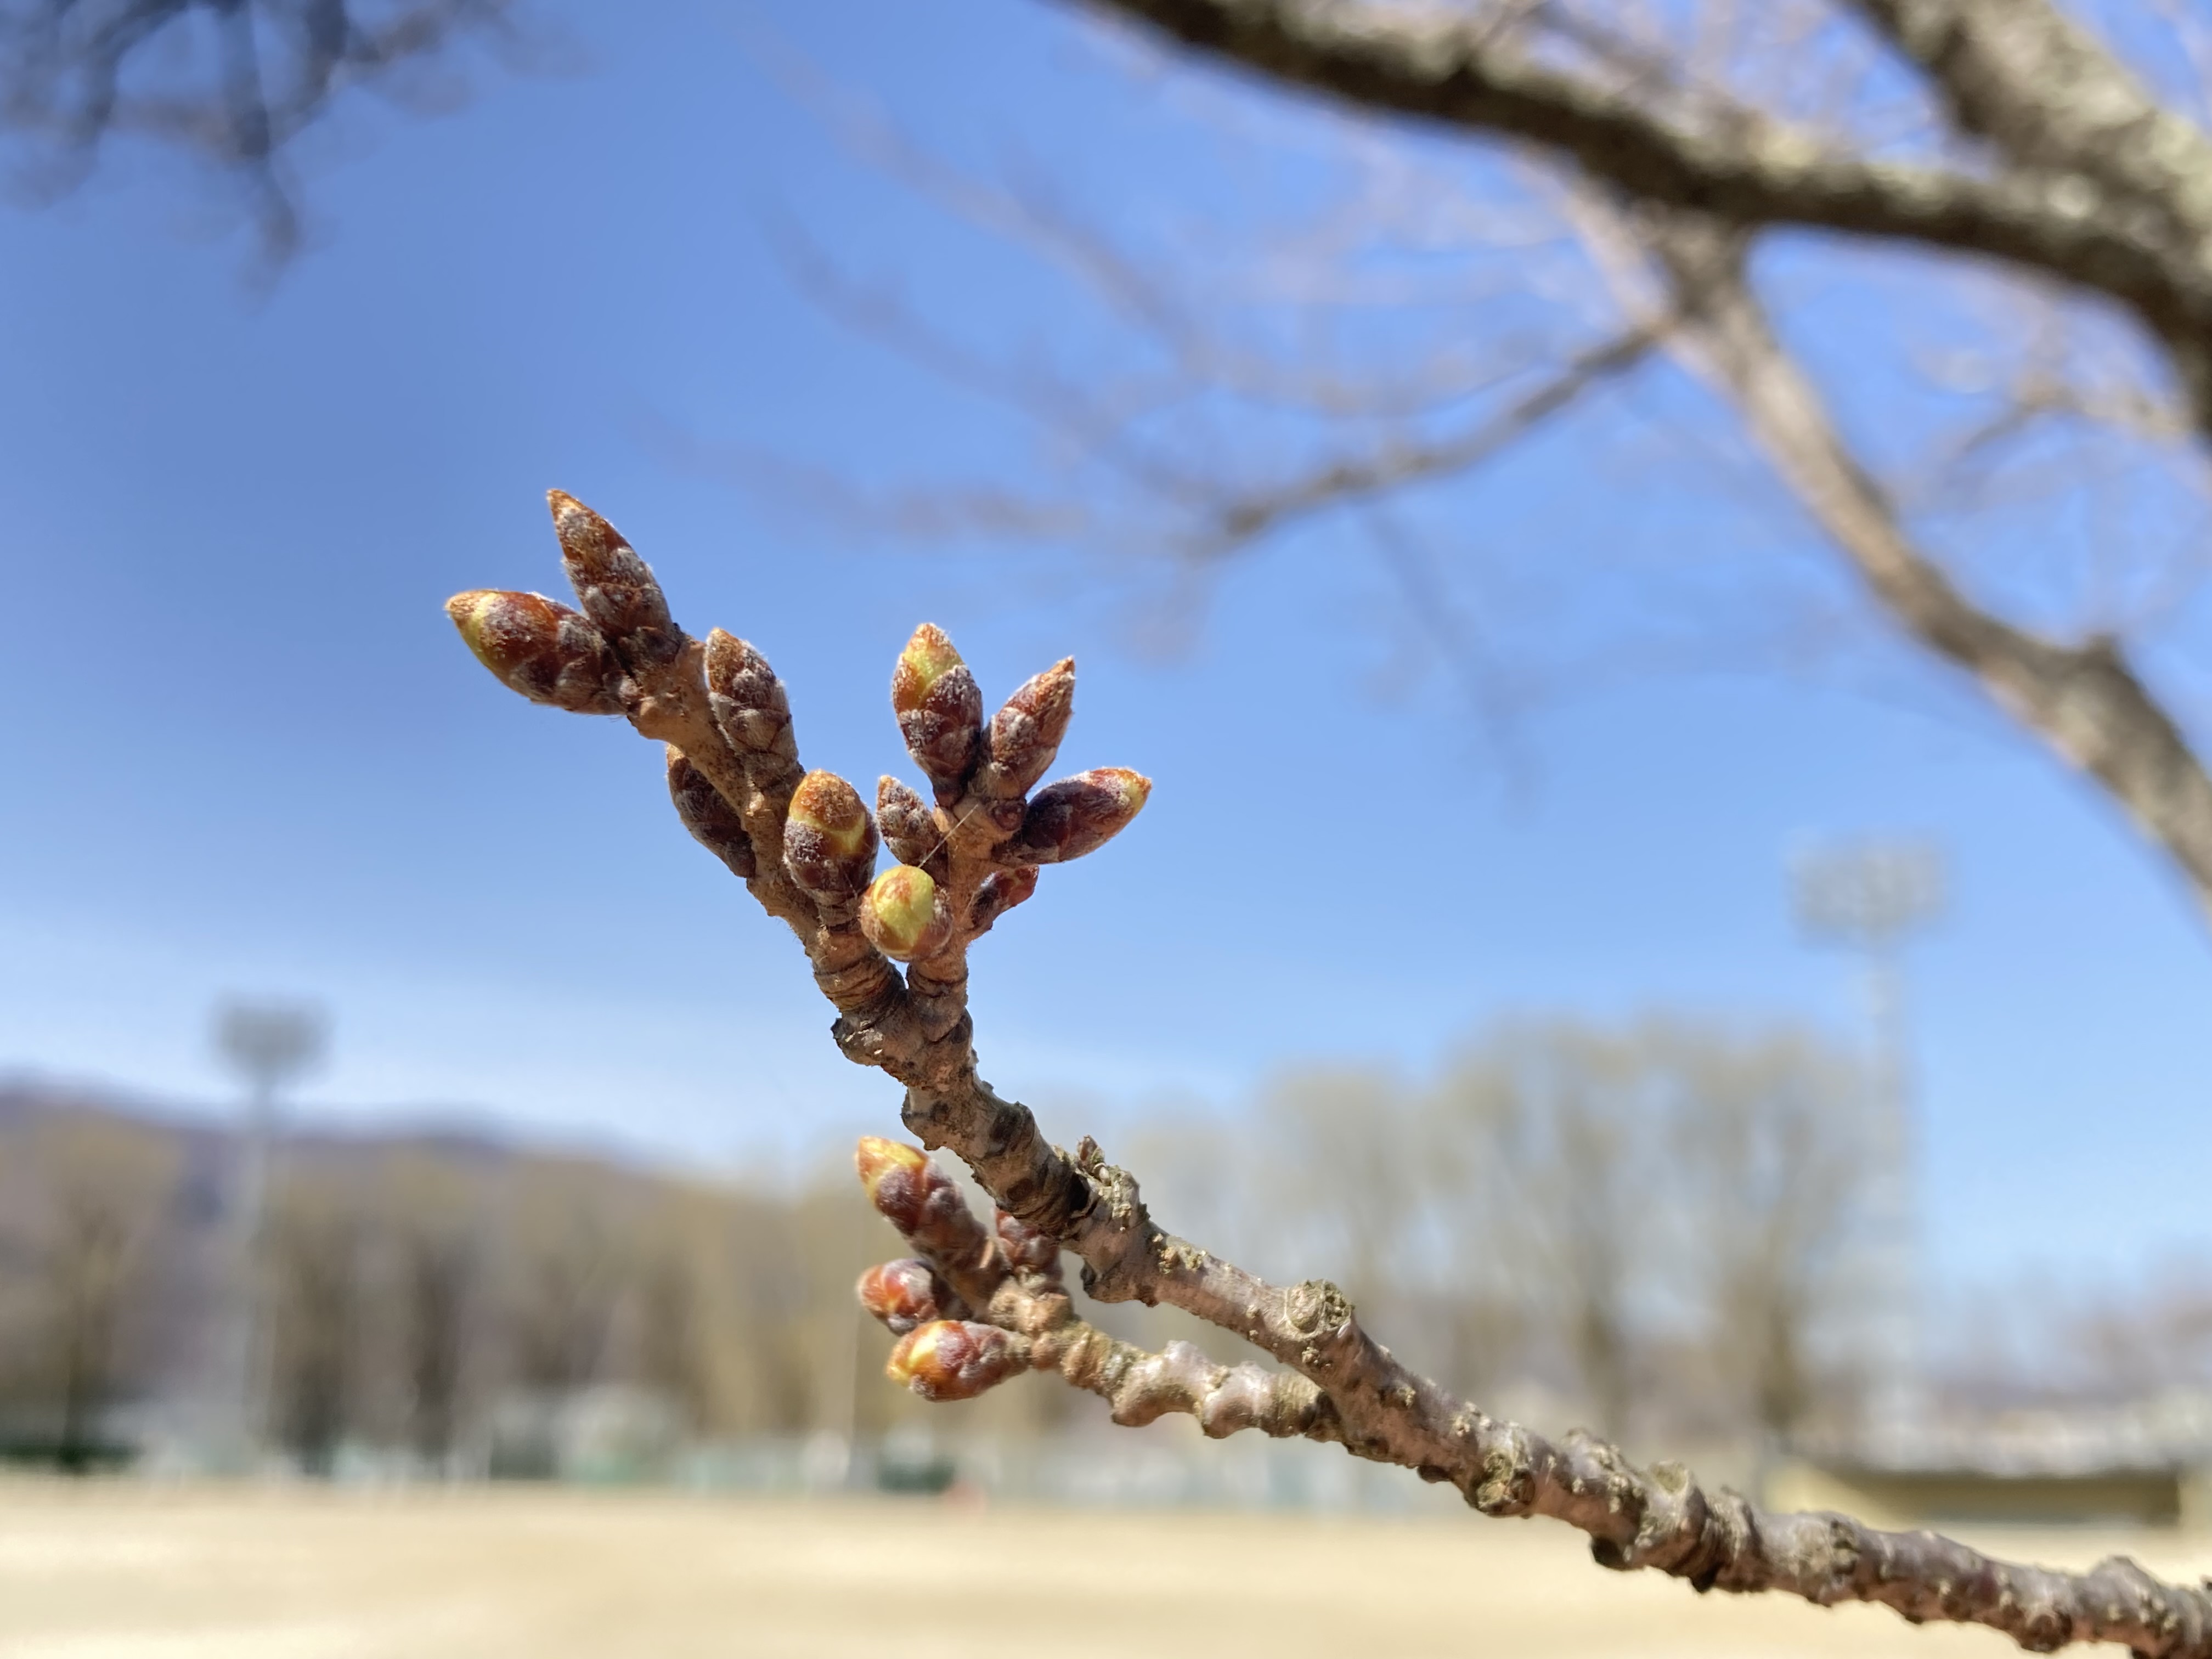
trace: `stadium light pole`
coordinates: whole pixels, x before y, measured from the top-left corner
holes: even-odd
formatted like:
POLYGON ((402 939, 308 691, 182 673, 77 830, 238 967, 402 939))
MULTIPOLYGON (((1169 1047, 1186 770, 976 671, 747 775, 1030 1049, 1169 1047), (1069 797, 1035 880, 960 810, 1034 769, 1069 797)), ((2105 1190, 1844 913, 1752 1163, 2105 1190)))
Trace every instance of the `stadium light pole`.
POLYGON ((1925 840, 1866 838, 1801 849, 1790 860, 1790 882, 1798 927, 1810 942, 1848 949, 1861 958, 1869 1042, 1869 1114, 1878 1171, 1877 1204, 1881 1373, 1876 1383, 1874 1421, 1894 1432, 1907 1432, 1925 1419, 1919 1319, 1922 1243, 1917 1175, 1919 1139, 1914 1122, 1915 1091, 1902 955, 1905 943, 1939 916, 1946 902, 1947 875, 1940 848, 1925 840))
POLYGON ((328 1046, 328 1019, 319 1009, 300 1004, 234 1001, 218 1008, 214 1026, 217 1049, 227 1064, 246 1085, 247 1095, 232 1171, 230 1271, 221 1385, 226 1432, 235 1437, 240 1451, 249 1455, 257 1437, 264 1377, 264 1340, 253 1267, 264 1233, 278 1130, 278 1101, 283 1090, 312 1071, 323 1060, 328 1046))

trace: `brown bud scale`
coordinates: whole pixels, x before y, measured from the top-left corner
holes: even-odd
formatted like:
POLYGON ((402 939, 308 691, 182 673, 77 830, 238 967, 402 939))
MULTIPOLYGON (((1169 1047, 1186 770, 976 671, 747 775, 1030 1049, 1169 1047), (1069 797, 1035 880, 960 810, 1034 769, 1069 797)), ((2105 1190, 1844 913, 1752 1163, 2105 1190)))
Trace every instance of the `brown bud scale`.
POLYGON ((925 866, 940 852, 944 842, 932 811, 919 793, 897 778, 886 775, 879 780, 876 811, 878 825, 884 843, 902 865, 925 866))
POLYGON ((1007 911, 1032 897, 1038 884, 1039 872, 1034 866, 992 872, 979 884, 972 908, 970 926, 977 933, 988 930, 1007 911))
POLYGON ((1107 768, 1084 772, 1053 783, 1032 797, 1013 848, 1017 855, 1036 864, 1066 862, 1094 851, 1128 825, 1147 802, 1152 781, 1127 769, 1107 768))
POLYGON ((1060 1245, 1049 1235, 1030 1226, 1002 1210, 995 1212, 995 1231, 1000 1249, 1006 1261, 1013 1269, 1058 1278, 1060 1273, 1060 1245))
POLYGON ((1064 659, 1026 681, 993 717, 985 740, 985 763, 975 775, 976 792, 994 799, 1012 799, 1024 794, 1043 775, 1056 757, 1071 720, 1075 677, 1073 659, 1064 659))
POLYGON ((672 799, 687 830, 742 879, 752 879, 757 870, 755 851, 738 812, 679 750, 672 746, 668 749, 668 783, 672 799))
POLYGON ((797 750, 786 688, 761 653, 748 642, 716 628, 706 640, 706 672, 712 716, 727 740, 741 752, 775 755, 786 760, 795 760, 797 750))
POLYGON ((634 671, 657 667, 672 659, 684 646, 687 637, 672 622, 663 591, 646 563, 607 520, 563 492, 554 489, 548 497, 563 556, 563 564, 585 615, 605 634, 617 656, 634 671))
POLYGON ((860 1276, 855 1292, 863 1307, 896 1335, 902 1335, 921 1325, 943 1319, 964 1317, 967 1310, 951 1289, 927 1261, 915 1258, 903 1258, 870 1267, 860 1276))

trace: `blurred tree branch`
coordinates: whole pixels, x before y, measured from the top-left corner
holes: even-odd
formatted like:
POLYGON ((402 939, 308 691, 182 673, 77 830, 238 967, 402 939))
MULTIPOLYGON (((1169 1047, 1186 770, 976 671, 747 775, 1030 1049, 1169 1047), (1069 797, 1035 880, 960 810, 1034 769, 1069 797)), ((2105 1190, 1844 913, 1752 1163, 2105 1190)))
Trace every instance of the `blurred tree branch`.
MULTIPOLYGON (((1179 303, 1172 270, 1124 248, 1037 189, 991 191, 916 155, 881 126, 840 115, 856 146, 944 205, 1073 271, 1128 333, 1155 344, 1171 374, 1136 407, 1055 390, 1081 377, 1030 374, 1026 411, 1130 498, 1166 513, 1164 544, 1189 559, 1216 556, 1333 507, 1466 474, 1593 391, 1622 382, 1662 344, 1724 399, 1798 505, 1905 637, 1955 669, 2124 811, 2212 912, 2212 781, 2188 708, 2157 683, 2187 666, 2148 664, 2143 641, 2179 616, 2205 563, 2180 548, 2168 559, 2100 539, 2084 556, 2088 616, 2068 617, 2017 575, 1966 573, 1943 521, 1974 504, 1996 523, 2007 504, 1987 483, 2002 456, 2024 491, 2081 484, 2098 455, 2177 483, 2201 532, 2212 387, 2212 140, 2082 21, 2040 0, 1797 0, 1771 8, 1488 3, 1415 8, 1348 0, 1097 0, 1087 9, 1131 19, 1178 46, 1363 116, 1500 142, 1568 186, 1539 185, 1623 320, 1565 347, 1471 419, 1393 404, 1379 375, 1364 407, 1321 352, 1302 366, 1297 345, 1237 351, 1221 265, 1207 264, 1216 315, 1179 303), (1757 256, 1778 233, 1834 232, 1869 250, 1936 258, 1996 295, 1980 325, 2018 336, 1983 365, 1964 344, 1929 372, 1951 409, 1966 373, 1978 410, 1957 434, 1921 449, 1938 465, 1927 485, 1892 484, 1792 334, 1757 256), (1250 446, 1321 451, 1255 478, 1194 434, 1241 408, 1250 446), (1289 428, 1279 419, 1301 370, 1330 400, 1289 428)), ((1493 229, 1441 229, 1466 183, 1438 167, 1436 196, 1366 191, 1368 235, 1283 236, 1263 270, 1301 269, 1309 290, 1371 272, 1401 222, 1413 247, 1478 246, 1493 229)), ((1340 121, 1332 137, 1357 170, 1387 135, 1340 121)), ((1468 325, 1446 308, 1427 337, 1463 355, 1468 325)), ((1070 516, 1034 502, 1001 524, 1064 528, 1070 516)))
POLYGON ((26 181, 35 198, 47 200, 72 190, 91 173, 105 148, 116 138, 137 138, 185 153, 233 181, 256 225, 264 260, 279 265, 299 250, 303 229, 298 181, 283 160, 286 148, 351 90, 375 90, 391 98, 422 100, 426 71, 447 65, 459 44, 471 36, 511 48, 518 43, 512 0, 0 0, 0 132, 14 134, 28 155, 26 181))

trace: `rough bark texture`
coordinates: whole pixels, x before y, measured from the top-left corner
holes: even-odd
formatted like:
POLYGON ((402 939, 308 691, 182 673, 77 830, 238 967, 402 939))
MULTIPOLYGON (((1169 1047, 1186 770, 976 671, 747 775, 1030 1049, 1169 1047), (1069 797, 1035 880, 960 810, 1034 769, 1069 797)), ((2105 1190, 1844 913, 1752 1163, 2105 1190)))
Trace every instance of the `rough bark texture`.
MULTIPOLYGON (((1638 232, 1672 280, 1679 308, 1666 332, 1696 350, 1791 486, 1905 632, 1968 674, 2050 749, 2094 781, 2167 855, 2212 911, 2212 779, 2183 730, 2110 638, 2046 639, 1980 606, 1914 544, 1879 486, 1839 438, 1808 378, 1778 343, 1743 275, 1744 251, 1760 231, 1790 227, 1826 230, 1932 252, 1978 257, 2118 304, 2139 320, 2171 362, 2200 438, 2212 437, 2212 138, 2157 100, 2101 44, 2046 0, 1853 0, 1850 8, 1923 74, 1949 120, 1948 145, 1971 162, 1874 161, 1781 118, 1703 88, 1694 102, 1668 95, 1666 65, 1610 78, 1558 67, 1526 50, 1519 27, 1530 9, 1417 10, 1335 0, 1093 0, 1205 55, 1355 106, 1523 143, 1566 165, 1610 200, 1638 210, 1638 232)), ((1407 466, 1389 456, 1355 477, 1319 477, 1286 494, 1293 510, 1383 487, 1407 466)), ((1450 470, 1455 456, 1416 458, 1409 477, 1450 470)))
MULTIPOLYGON (((891 1372, 931 1399, 965 1398, 1025 1369, 1049 1370, 1107 1400, 1118 1422, 1187 1412, 1212 1436, 1246 1428, 1323 1440, 1455 1486, 1485 1514, 1560 1518, 1588 1534, 1601 1565, 1657 1568, 1705 1589, 1787 1591, 1815 1601, 1880 1601, 1910 1619, 1985 1624, 2039 1651, 2080 1641, 2116 1641, 2156 1659, 2212 1659, 2212 1594, 2162 1583, 2122 1559, 2076 1575, 1999 1563, 1930 1533, 1884 1534, 1833 1514, 1767 1516, 1728 1491, 1710 1494, 1679 1464, 1638 1470, 1602 1439, 1577 1432, 1556 1443, 1486 1413, 1410 1371, 1364 1331, 1344 1293, 1325 1280, 1278 1287, 1156 1225, 1131 1177, 1085 1139, 1073 1158, 1046 1142, 1028 1109, 1001 1098, 977 1073, 967 1000, 967 949, 1007 907, 1033 890, 1036 805, 1058 799, 1052 845, 1089 848, 1129 821, 1144 799, 1135 774, 1086 774, 1080 790, 1008 797, 1008 779, 1040 776, 1064 726, 1073 666, 1065 663, 1023 689, 956 771, 936 775, 938 846, 903 823, 900 843, 923 854, 957 920, 947 944, 902 972, 860 936, 854 917, 868 902, 804 886, 782 866, 799 763, 781 689, 757 653, 720 634, 703 649, 674 626, 648 570, 605 520, 557 493, 553 502, 570 574, 599 640, 562 633, 581 660, 611 649, 624 671, 620 698, 639 731, 675 746, 671 775, 684 822, 726 864, 741 868, 724 815, 696 799, 695 773, 719 791, 752 842, 751 891, 798 935, 838 1017, 832 1031, 842 1053, 905 1084, 904 1122, 927 1147, 948 1147, 965 1162, 1002 1212, 988 1235, 920 1152, 864 1141, 860 1168, 874 1201, 915 1246, 927 1270, 863 1279, 862 1299, 903 1328, 891 1372), (1078 1320, 1057 1272, 1059 1246, 1079 1256, 1084 1289, 1097 1300, 1170 1304, 1241 1337, 1289 1370, 1218 1365, 1188 1343, 1147 1353, 1078 1320), (946 1305, 925 1306, 942 1282, 946 1305)), ((906 715, 958 661, 947 640, 925 627, 902 656, 893 701, 906 715)), ((480 595, 454 611, 471 648, 512 684, 513 663, 469 630, 480 595)), ((926 765, 951 753, 936 727, 908 720, 908 739, 926 765)), ((908 818, 919 797, 887 791, 908 818)))

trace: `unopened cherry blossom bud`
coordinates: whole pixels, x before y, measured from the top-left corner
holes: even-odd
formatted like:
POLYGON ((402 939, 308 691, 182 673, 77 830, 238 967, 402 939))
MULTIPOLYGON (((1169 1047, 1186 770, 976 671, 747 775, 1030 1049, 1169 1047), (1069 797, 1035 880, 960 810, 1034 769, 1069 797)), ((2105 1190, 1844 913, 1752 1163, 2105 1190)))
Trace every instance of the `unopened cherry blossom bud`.
POLYGON ((705 641, 705 667, 711 714, 724 736, 740 753, 769 754, 795 762, 797 750, 786 689, 764 658, 749 643, 716 628, 705 641))
POLYGON ((855 1291, 863 1307, 896 1335, 902 1335, 921 1325, 942 1319, 963 1317, 967 1310, 952 1291, 926 1261, 906 1257, 869 1268, 859 1279, 855 1291))
POLYGON ((988 930, 1005 912, 1026 901, 1036 891, 1040 872, 1032 866, 1020 868, 994 872, 979 884, 971 913, 971 927, 978 933, 988 930))
POLYGON ((866 890, 873 870, 877 843, 876 830, 858 793, 848 782, 831 773, 819 770, 808 773, 795 789, 787 809, 783 845, 785 865, 798 884, 819 901, 856 900, 866 890))
MULTIPOLYGON (((936 1166, 920 1148, 872 1135, 860 1138, 856 1146, 855 1167, 873 1207, 939 1267, 956 1285, 969 1282, 965 1276, 981 1270, 992 1257, 992 1240, 951 1178, 936 1166)), ((977 1291, 978 1302, 988 1299, 988 1291, 977 1291)))
POLYGON ((917 629, 900 654, 892 679, 891 701, 906 746, 935 788, 941 801, 957 798, 974 768, 981 738, 981 698, 975 679, 946 635, 933 624, 924 623, 917 629))
POLYGON ((756 854, 738 813, 678 750, 671 745, 667 750, 667 777, 671 797, 687 830, 742 879, 750 879, 757 872, 756 854))
POLYGON ((927 1401, 949 1401, 974 1398, 1027 1368, 1025 1345, 997 1327, 965 1322, 939 1321, 921 1325, 902 1338, 895 1346, 886 1367, 886 1375, 927 1401))
POLYGON ((860 919, 864 935, 884 954, 903 963, 925 958, 942 949, 953 934, 953 919, 934 881, 925 870, 902 864, 894 866, 875 879, 862 899, 860 919))
POLYGON ((995 1214, 995 1229, 1000 1249, 1008 1264, 1016 1270, 1058 1276, 1060 1246, 1051 1237, 1001 1210, 995 1214))
POLYGON ((1038 864, 1064 862, 1092 852, 1125 828, 1145 805, 1152 787, 1150 779, 1127 769, 1107 768, 1091 770, 1054 782, 1032 798, 1012 849, 1017 856, 1038 864))
POLYGON ((1070 724, 1075 675, 1073 658, 1065 659, 1029 679, 992 718, 987 735, 984 764, 977 770, 975 787, 978 793, 994 799, 1010 799, 1024 794, 1049 769, 1070 724))
POLYGON ((482 590, 458 594, 445 607, 471 653, 505 684, 532 700, 580 714, 622 714, 622 672, 604 636, 580 613, 537 593, 482 590))
POLYGON ((605 634, 618 657, 632 669, 648 669, 668 662, 683 648, 687 637, 672 622, 663 591, 648 567, 607 520, 563 492, 554 489, 548 497, 562 551, 564 566, 585 615, 605 634))
POLYGON ((901 864, 917 866, 927 865, 945 842, 929 806, 915 791, 897 778, 886 775, 879 780, 876 813, 881 839, 901 864))

